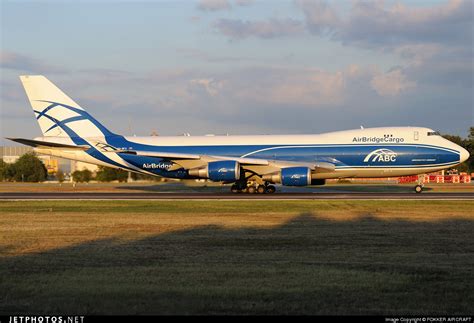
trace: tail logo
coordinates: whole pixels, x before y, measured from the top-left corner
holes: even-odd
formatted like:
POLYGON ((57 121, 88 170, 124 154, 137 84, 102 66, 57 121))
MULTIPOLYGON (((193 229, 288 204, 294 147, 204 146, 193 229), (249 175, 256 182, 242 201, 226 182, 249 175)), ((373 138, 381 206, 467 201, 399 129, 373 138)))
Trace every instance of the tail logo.
POLYGON ((63 130, 71 137, 78 136, 72 129, 66 126, 69 123, 82 120, 88 120, 98 128, 102 135, 111 135, 113 134, 103 126, 89 114, 84 110, 80 109, 64 104, 56 102, 43 100, 37 100, 35 101, 51 103, 41 111, 35 110, 33 111, 37 114, 37 120, 44 117, 52 121, 53 125, 46 130, 45 134, 51 130, 58 127, 63 130), (78 115, 64 119, 65 120, 60 121, 53 117, 48 112, 54 108, 62 108, 74 112, 78 115))
POLYGON ((373 151, 366 156, 364 160, 365 163, 372 162, 395 162, 397 157, 397 153, 389 149, 388 149, 382 148, 384 149, 378 149, 373 151))

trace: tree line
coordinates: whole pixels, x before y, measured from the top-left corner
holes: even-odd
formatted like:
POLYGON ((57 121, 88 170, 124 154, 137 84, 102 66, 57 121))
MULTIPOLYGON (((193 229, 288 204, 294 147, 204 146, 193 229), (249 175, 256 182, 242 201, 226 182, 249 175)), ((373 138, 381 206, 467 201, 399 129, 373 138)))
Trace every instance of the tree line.
POLYGON ((441 136, 459 145, 467 150, 470 154, 469 159, 463 163, 455 167, 458 171, 463 172, 474 172, 474 127, 470 127, 468 136, 467 138, 463 138, 459 136, 446 134, 441 136))
MULTIPOLYGON (((129 172, 119 169, 111 168, 102 166, 98 166, 98 171, 94 173, 87 169, 82 170, 78 170, 72 173, 73 181, 80 183, 88 182, 92 180, 103 182, 109 182, 114 181, 125 182, 128 180, 129 172)), ((161 179, 155 176, 135 173, 131 173, 131 180, 143 180, 156 181, 161 179)))
POLYGON ((12 163, 7 163, 0 159, 0 181, 28 182, 41 182, 46 180, 48 175, 47 169, 43 163, 40 159, 36 157, 34 153, 26 153, 19 158, 16 162, 12 163))
MULTIPOLYGON (((14 163, 7 163, 0 158, 0 181, 21 182, 42 182, 48 179, 48 172, 44 164, 32 151, 23 155, 14 163)), ((78 170, 70 174, 75 182, 88 182, 92 180, 96 180, 102 182, 108 182, 116 180, 123 182, 127 181, 128 176, 128 172, 121 170, 99 166, 99 170, 95 174, 88 170, 78 170)), ((56 179, 60 182, 65 181, 65 174, 60 169, 55 175, 56 179)))
MULTIPOLYGON (((14 163, 7 163, 0 159, 0 181, 19 182, 42 182, 48 179, 48 172, 44 164, 32 151, 23 155, 14 163)), ((74 171, 71 175, 74 182, 82 183, 86 183, 93 180, 101 182, 109 182, 113 181, 126 182, 128 178, 128 172, 123 170, 99 166, 98 171, 94 173, 87 169, 74 171)), ((131 178, 134 180, 157 180, 158 178, 154 176, 132 173, 131 178)), ((58 170, 55 174, 55 179, 64 183, 65 177, 64 171, 58 170)))

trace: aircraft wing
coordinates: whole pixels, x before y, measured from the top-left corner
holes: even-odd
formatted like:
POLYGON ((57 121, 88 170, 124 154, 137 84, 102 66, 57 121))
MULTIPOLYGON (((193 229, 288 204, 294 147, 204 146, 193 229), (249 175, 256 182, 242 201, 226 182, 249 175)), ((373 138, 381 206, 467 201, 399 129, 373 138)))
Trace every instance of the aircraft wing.
POLYGON ((190 154, 180 153, 160 152, 124 150, 120 151, 111 151, 122 153, 143 156, 167 159, 174 162, 176 164, 168 170, 175 170, 181 168, 188 169, 205 166, 208 162, 228 160, 236 161, 247 169, 255 172, 259 174, 264 174, 276 171, 286 167, 295 167, 302 166, 307 167, 314 171, 327 172, 332 172, 335 168, 334 164, 326 162, 317 162, 311 163, 276 160, 271 160, 255 158, 221 156, 208 155, 190 154))
POLYGON ((187 168, 191 168, 198 167, 205 164, 209 162, 221 160, 233 160, 238 162, 243 165, 268 165, 268 161, 262 159, 244 158, 236 157, 216 156, 193 154, 179 153, 142 151, 128 150, 116 150, 110 152, 118 153, 122 153, 135 155, 139 156, 154 157, 166 159, 170 160, 174 162, 182 167, 187 168))

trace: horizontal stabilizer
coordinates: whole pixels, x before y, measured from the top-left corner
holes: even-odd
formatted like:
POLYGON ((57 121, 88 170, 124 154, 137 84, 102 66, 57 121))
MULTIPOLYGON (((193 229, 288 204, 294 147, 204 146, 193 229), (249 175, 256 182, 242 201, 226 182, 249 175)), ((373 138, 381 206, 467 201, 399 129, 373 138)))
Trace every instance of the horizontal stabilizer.
POLYGON ((87 145, 70 145, 45 141, 34 140, 30 139, 18 138, 6 138, 6 139, 23 144, 34 147, 45 147, 49 148, 66 149, 88 150, 91 147, 87 145))

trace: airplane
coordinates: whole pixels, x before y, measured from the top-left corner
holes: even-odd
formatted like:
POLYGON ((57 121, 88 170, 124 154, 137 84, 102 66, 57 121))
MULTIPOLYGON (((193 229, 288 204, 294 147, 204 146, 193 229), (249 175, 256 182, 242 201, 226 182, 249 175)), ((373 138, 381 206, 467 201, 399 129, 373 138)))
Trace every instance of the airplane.
MULTIPOLYGON (((139 173, 178 179, 203 179, 230 184, 232 193, 274 193, 277 188, 273 185, 294 186, 325 185, 326 179, 385 177, 425 174, 456 166, 469 158, 469 151, 445 139, 437 131, 422 127, 385 127, 350 130, 311 135, 247 135, 225 136, 123 136, 110 131, 45 77, 41 75, 29 75, 20 78, 43 135, 34 139, 6 138, 30 146, 38 153, 139 173)), ((414 191, 420 194, 423 188, 420 180, 414 191)))

